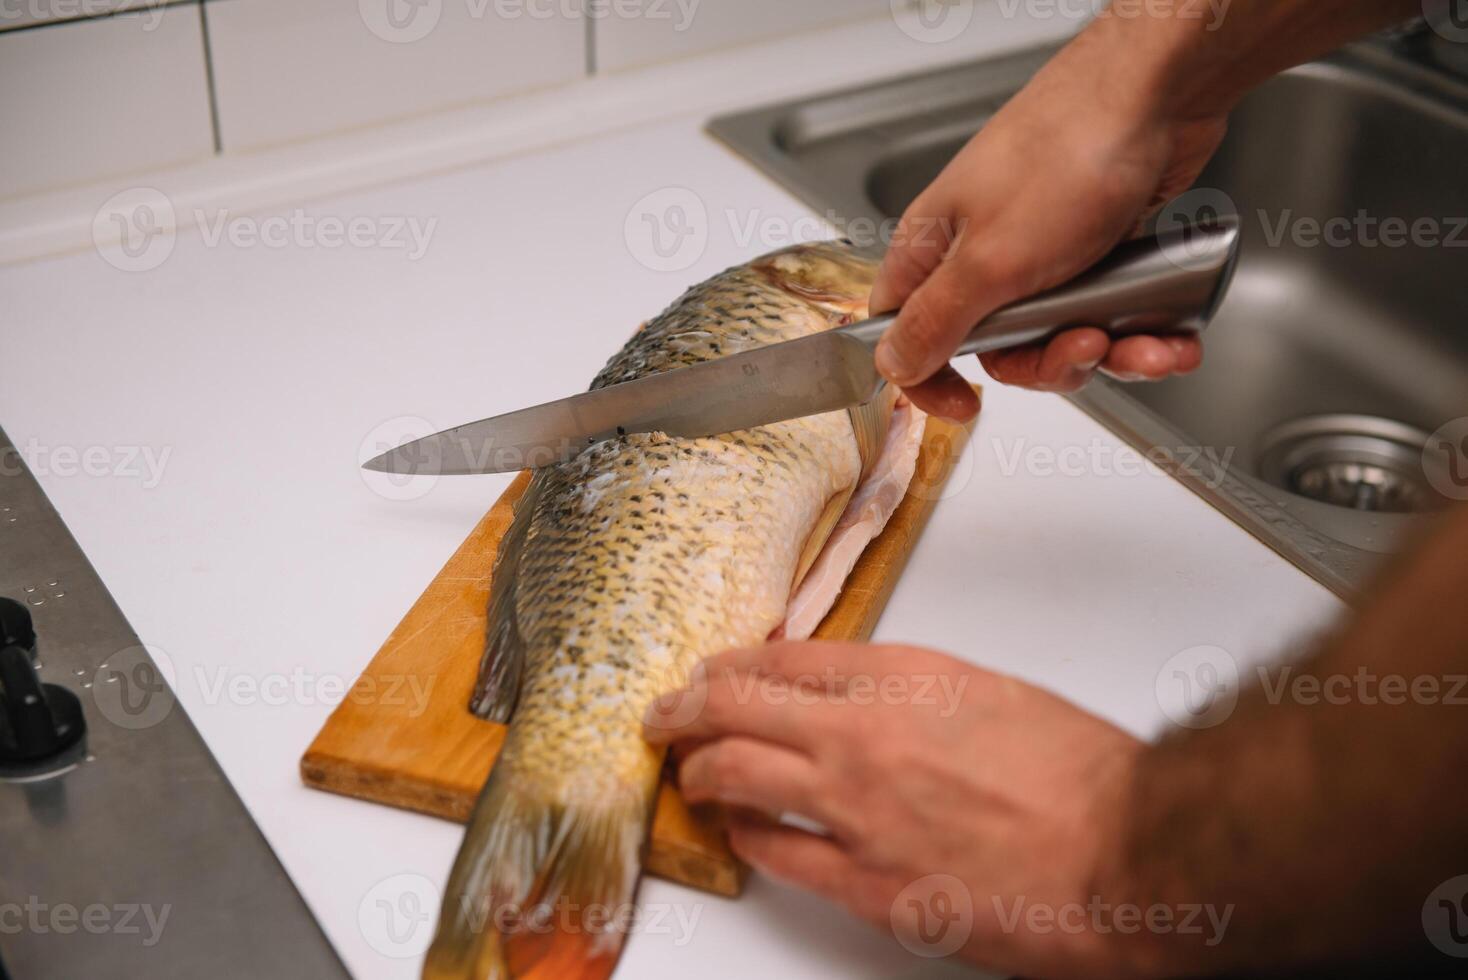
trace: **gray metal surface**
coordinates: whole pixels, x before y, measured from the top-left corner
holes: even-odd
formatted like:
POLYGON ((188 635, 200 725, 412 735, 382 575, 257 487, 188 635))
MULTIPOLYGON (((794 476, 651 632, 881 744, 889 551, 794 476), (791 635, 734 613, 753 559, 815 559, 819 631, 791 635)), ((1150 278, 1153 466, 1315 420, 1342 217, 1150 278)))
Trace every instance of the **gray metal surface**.
MULTIPOLYGON (((591 391, 436 433, 394 448, 364 463, 366 469, 396 474, 463 474, 509 472, 567 461, 594 443, 631 433, 662 432, 685 437, 710 436, 866 404, 882 384, 872 360, 878 343, 896 317, 883 315, 826 332, 591 391)), ((1236 221, 1227 218, 1207 228, 1189 229, 1124 243, 1080 277, 1042 294, 1004 307, 982 321, 958 347, 957 355, 982 353, 1037 341, 1073 326, 1094 325, 1116 336, 1146 332, 1201 333, 1216 311, 1237 263, 1239 231, 1236 221)))
MULTIPOLYGON (((1360 510, 1312 499, 1263 478, 1265 440, 1284 424, 1317 416, 1354 415, 1390 420, 1429 434, 1468 412, 1468 185, 1461 172, 1468 155, 1468 84, 1436 63, 1403 56, 1400 44, 1361 44, 1267 82, 1236 111, 1226 143, 1196 185, 1159 219, 1183 225, 1230 210, 1243 218, 1243 259, 1208 338, 1205 366, 1193 375, 1154 385, 1123 386, 1103 379, 1072 399, 1077 405, 1176 473, 1181 481, 1334 591, 1351 599, 1377 565, 1403 541, 1414 515, 1360 510), (1386 220, 1406 229, 1425 221, 1439 232, 1436 245, 1411 235, 1403 244, 1383 245, 1380 232, 1386 220)), ((715 119, 708 129, 856 238, 894 218, 1053 52, 1040 50, 715 119)))
MULTIPOLYGON (((0 431, 0 593, 27 603, 36 627, 41 680, 65 686, 80 695, 89 728, 84 752, 51 777, 22 782, 0 780, 0 955, 14 980, 95 977, 209 977, 331 978, 348 976, 275 857, 122 614, 4 433, 0 431)), ((268 618, 241 612, 241 628, 270 629, 268 618)))

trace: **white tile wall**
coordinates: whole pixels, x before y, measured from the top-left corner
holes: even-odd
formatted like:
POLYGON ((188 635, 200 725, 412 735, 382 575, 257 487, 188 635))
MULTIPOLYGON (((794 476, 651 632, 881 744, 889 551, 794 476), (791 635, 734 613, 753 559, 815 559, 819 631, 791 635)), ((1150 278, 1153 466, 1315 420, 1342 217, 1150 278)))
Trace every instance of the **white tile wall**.
POLYGON ((86 21, 75 21, 0 34, 0 198, 160 167, 208 156, 213 148, 199 7, 188 4, 86 21))
POLYGON ((890 15, 890 0, 593 0, 595 11, 596 64, 599 71, 610 71, 682 57, 720 47, 778 36, 786 33, 859 18, 890 15))
POLYGON ((580 15, 580 0, 210 0, 206 6, 223 147, 227 151, 254 148, 491 98, 582 77, 585 69, 585 27, 580 15))

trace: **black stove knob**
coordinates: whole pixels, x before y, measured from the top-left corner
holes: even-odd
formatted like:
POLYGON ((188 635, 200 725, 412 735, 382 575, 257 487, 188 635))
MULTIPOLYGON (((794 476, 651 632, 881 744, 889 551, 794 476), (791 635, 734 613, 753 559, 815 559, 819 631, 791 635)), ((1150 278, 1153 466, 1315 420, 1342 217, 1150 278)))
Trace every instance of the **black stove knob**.
POLYGON ((0 597, 0 647, 19 646, 31 651, 33 657, 36 644, 36 637, 29 612, 22 603, 0 597))
POLYGON ((56 684, 42 683, 36 673, 35 662, 36 639, 29 612, 22 603, 0 597, 0 673, 0 768, 10 775, 44 772, 65 759, 80 743, 85 733, 85 723, 79 698, 72 692, 56 684))

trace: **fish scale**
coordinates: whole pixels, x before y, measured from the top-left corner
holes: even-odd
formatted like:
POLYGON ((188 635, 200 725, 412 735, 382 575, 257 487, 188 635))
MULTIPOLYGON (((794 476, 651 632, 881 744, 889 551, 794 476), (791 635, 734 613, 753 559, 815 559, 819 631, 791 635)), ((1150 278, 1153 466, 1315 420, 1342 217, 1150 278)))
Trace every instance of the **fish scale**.
MULTIPOLYGON (((793 586, 864 472, 863 451, 882 440, 856 431, 873 417, 840 411, 714 437, 674 438, 661 433, 635 434, 596 444, 565 463, 536 472, 505 538, 493 578, 488 643, 474 708, 486 717, 510 723, 506 740, 473 815, 445 894, 444 908, 423 975, 437 977, 536 976, 605 977, 614 966, 624 930, 587 927, 587 908, 623 906, 633 895, 663 756, 640 737, 642 712, 658 695, 679 686, 695 662, 722 649, 758 644, 782 623, 793 586), (530 907, 564 912, 548 936, 516 925, 530 907)), ((863 314, 874 269, 843 244, 816 244, 774 253, 692 287, 665 312, 649 322, 597 373, 593 389, 825 330, 863 314)))

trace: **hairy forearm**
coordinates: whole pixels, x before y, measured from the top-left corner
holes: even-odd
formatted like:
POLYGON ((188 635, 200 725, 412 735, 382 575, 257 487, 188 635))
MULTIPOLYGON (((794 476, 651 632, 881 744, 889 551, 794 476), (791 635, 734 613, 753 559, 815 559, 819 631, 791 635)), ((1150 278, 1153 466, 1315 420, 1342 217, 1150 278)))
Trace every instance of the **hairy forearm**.
POLYGON ((1200 119, 1227 113, 1249 91, 1278 72, 1320 56, 1342 44, 1421 13, 1421 0, 1115 0, 1075 42, 1105 55, 1118 88, 1157 113, 1173 119, 1200 119))
POLYGON ((1361 956, 1426 957, 1429 963, 1452 965, 1428 945, 1421 918, 1424 901, 1439 884, 1468 870, 1468 842, 1461 819, 1468 806, 1468 685, 1468 648, 1462 609, 1468 590, 1468 507, 1441 519, 1428 540, 1384 579, 1369 604, 1320 654, 1290 668, 1272 667, 1244 679, 1253 681, 1228 719, 1213 728, 1166 740, 1143 757, 1129 793, 1123 839, 1097 887, 1136 901, 1234 906, 1226 936, 1212 948, 1178 934, 1137 940, 1136 954, 1162 972, 1273 971, 1361 956))

